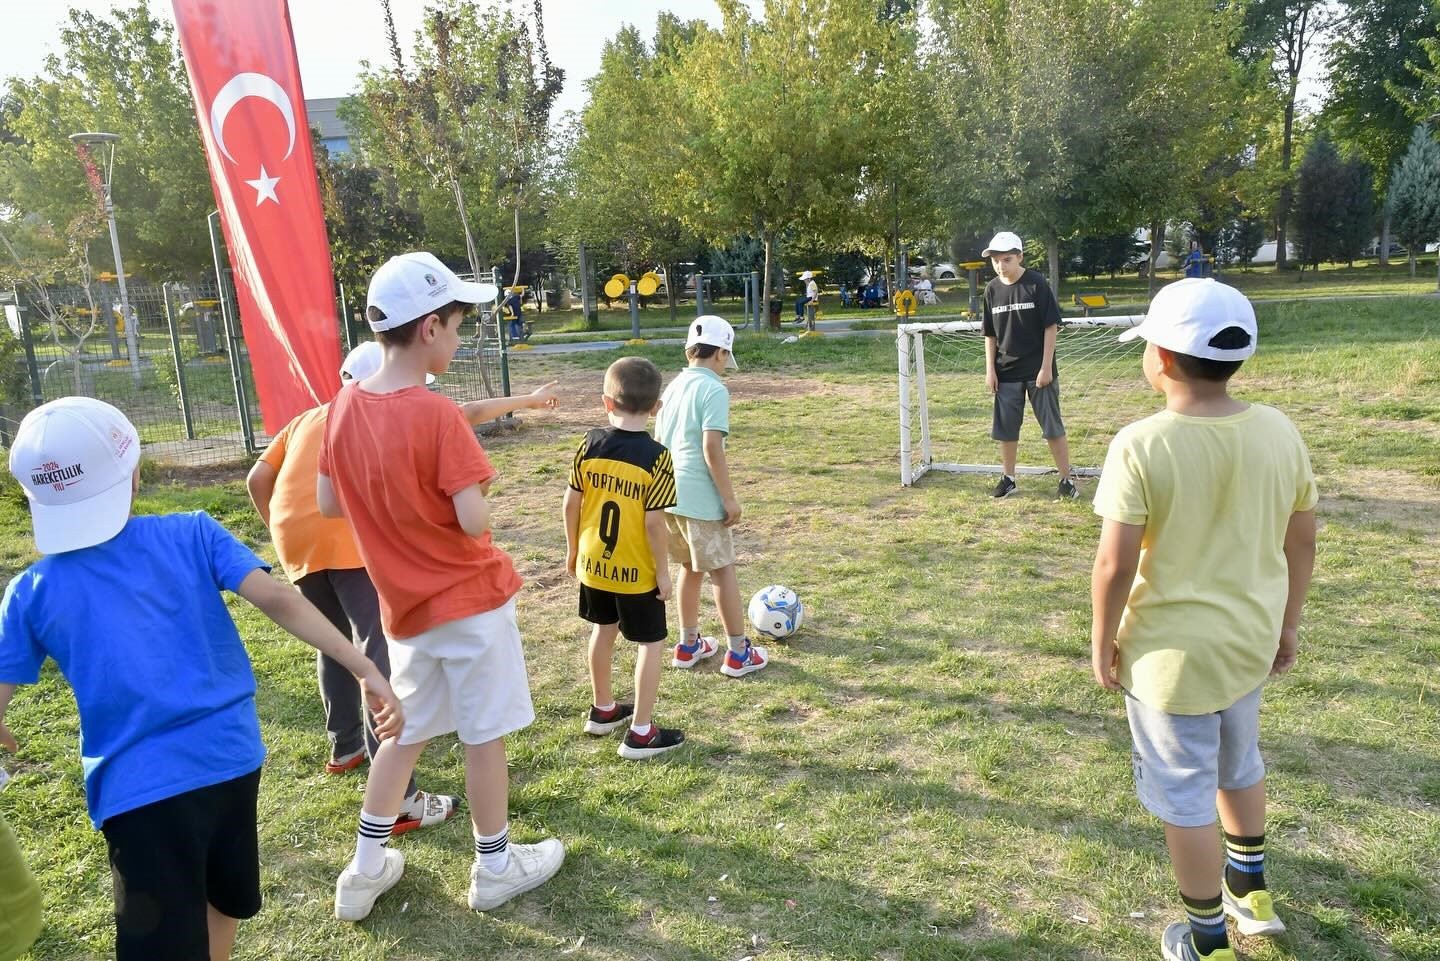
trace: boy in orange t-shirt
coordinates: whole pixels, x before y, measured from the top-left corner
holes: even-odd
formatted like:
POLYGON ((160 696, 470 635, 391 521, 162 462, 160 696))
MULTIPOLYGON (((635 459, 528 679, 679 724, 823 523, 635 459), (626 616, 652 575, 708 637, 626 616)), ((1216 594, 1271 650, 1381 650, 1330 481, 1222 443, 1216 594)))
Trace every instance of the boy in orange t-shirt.
MULTIPOLYGON (((428 252, 393 257, 375 273, 367 297, 367 319, 385 351, 383 364, 374 375, 342 389, 331 404, 319 460, 316 497, 323 515, 347 518, 361 556, 377 589, 383 626, 389 642, 393 684, 408 721, 398 738, 380 744, 366 789, 354 857, 336 881, 335 911, 340 920, 361 920, 404 873, 404 856, 385 846, 401 805, 404 784, 430 737, 456 732, 465 747, 467 793, 477 853, 467 899, 474 910, 487 910, 543 883, 562 866, 564 847, 554 838, 533 845, 508 843, 508 774, 503 736, 527 726, 534 718, 515 611, 515 595, 522 584, 508 556, 492 543, 486 490, 496 474, 464 414, 452 401, 424 389, 426 373, 444 374, 459 345, 459 330, 467 308, 498 296, 494 286, 462 281, 428 252)), ((535 406, 532 397, 504 400, 514 407, 535 406)))

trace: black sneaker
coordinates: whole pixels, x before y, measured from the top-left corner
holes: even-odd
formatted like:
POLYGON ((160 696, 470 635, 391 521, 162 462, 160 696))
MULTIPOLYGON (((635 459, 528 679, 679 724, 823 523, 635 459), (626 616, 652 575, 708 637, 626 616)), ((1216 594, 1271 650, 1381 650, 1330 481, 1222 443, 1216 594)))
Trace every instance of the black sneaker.
POLYGON ((650 733, 642 739, 633 729, 627 730, 626 735, 617 751, 620 757, 633 760, 639 760, 663 754, 680 746, 686 740, 683 732, 673 729, 663 729, 652 723, 650 733))
POLYGON ((1072 479, 1067 477, 1060 480, 1057 490, 1057 497, 1060 499, 1078 499, 1080 495, 1078 488, 1072 479))
POLYGON ((1018 486, 1015 480, 1008 476, 1003 475, 990 494, 994 498, 1002 498, 1010 496, 1017 491, 1018 486))
POLYGON ((604 713, 592 705, 587 719, 584 726, 584 732, 592 735, 601 736, 609 734, 628 724, 635 710, 632 703, 617 703, 614 707, 604 713))

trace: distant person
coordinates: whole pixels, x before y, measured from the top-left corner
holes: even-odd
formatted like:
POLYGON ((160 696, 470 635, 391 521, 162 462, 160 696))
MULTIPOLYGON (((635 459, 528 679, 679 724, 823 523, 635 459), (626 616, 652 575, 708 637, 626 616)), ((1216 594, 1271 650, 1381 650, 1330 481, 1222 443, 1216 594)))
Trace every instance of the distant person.
POLYGON ((1185 259, 1185 268, 1184 273, 1187 278, 1204 278, 1206 271, 1206 257, 1201 246, 1198 241, 1191 241, 1189 252, 1185 259))
POLYGON ((1165 409, 1123 428, 1110 444, 1093 507, 1103 521, 1092 577, 1092 669, 1097 684, 1122 695, 1132 737, 1134 786, 1142 807, 1161 819, 1185 916, 1165 928, 1161 954, 1169 961, 1235 961, 1225 922, 1228 914, 1243 935, 1277 935, 1285 930, 1266 885, 1266 770, 1259 746, 1260 702, 1267 679, 1290 670, 1296 662, 1299 622, 1315 559, 1317 491, 1306 446, 1290 419, 1274 408, 1237 399, 1228 393, 1229 379, 1254 352, 1258 333, 1252 305, 1239 291, 1210 279, 1184 279, 1158 292, 1143 323, 1120 337, 1147 341, 1141 368, 1151 387, 1165 396, 1165 409))
POLYGON ((502 316, 509 322, 509 335, 512 342, 521 342, 524 338, 523 313, 523 288, 511 286, 501 304, 502 316))
POLYGON ((1066 431, 1060 411, 1058 377, 1054 355, 1060 320, 1059 307, 1045 277, 1023 266, 1023 242, 1014 232, 999 232, 981 254, 991 261, 997 276, 986 286, 982 325, 985 343, 987 385, 994 398, 992 438, 1000 444, 1003 475, 991 493, 994 498, 1008 497, 1018 490, 1015 475, 1019 436, 1027 397, 1061 477, 1056 494, 1061 498, 1078 498, 1079 492, 1071 472, 1066 431))

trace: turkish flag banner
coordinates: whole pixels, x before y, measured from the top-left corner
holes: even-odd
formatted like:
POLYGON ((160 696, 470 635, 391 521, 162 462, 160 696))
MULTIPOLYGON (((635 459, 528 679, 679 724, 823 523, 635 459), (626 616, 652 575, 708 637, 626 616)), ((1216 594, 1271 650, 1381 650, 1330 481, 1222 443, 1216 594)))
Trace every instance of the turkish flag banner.
POLYGON ((286 0, 173 0, 176 22, 233 273, 242 326, 266 432, 274 435, 299 413, 329 400, 339 389, 340 342, 331 262, 297 60, 286 0))

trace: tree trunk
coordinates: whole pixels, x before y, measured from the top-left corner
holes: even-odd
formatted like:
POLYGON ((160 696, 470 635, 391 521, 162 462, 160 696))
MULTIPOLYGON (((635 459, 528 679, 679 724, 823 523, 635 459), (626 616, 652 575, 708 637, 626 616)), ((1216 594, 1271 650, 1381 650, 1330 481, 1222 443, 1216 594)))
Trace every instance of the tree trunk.
POLYGON ((764 245, 764 276, 762 282, 762 315, 765 319, 765 324, 768 328, 770 315, 770 304, 772 293, 772 274, 773 232, 766 230, 763 235, 764 245))
POLYGON ((1414 253, 1413 249, 1408 252, 1409 275, 1412 279, 1416 277, 1416 268, 1417 266, 1415 253, 1414 253))
POLYGON ((515 246, 515 265, 513 285, 518 287, 521 271, 521 244, 520 227, 519 206, 518 199, 513 208, 513 215, 515 246))
POLYGON ((1147 280, 1147 300, 1153 298, 1155 273, 1158 257, 1163 247, 1165 230, 1165 221, 1157 220, 1151 223, 1151 238, 1149 256, 1149 266, 1147 280))
POLYGON ((1391 242, 1392 214, 1387 210, 1383 215, 1378 258, 1379 267, 1389 267, 1389 249, 1391 242))
POLYGON ((1053 294, 1058 304, 1059 299, 1060 257, 1058 236, 1053 233, 1045 237, 1048 259, 1048 266, 1050 274, 1049 279, 1053 294))
POLYGON ((1275 268, 1277 272, 1287 268, 1287 258, 1286 229, 1289 210, 1292 200, 1292 187, 1290 181, 1293 147, 1293 125, 1296 88, 1296 82, 1292 80, 1289 97, 1285 106, 1284 117, 1281 164, 1283 180, 1276 212, 1277 235, 1275 268))
POLYGON ((670 321, 672 325, 678 325, 678 305, 675 287, 671 280, 675 275, 675 264, 669 262, 660 264, 666 278, 667 296, 670 321))

